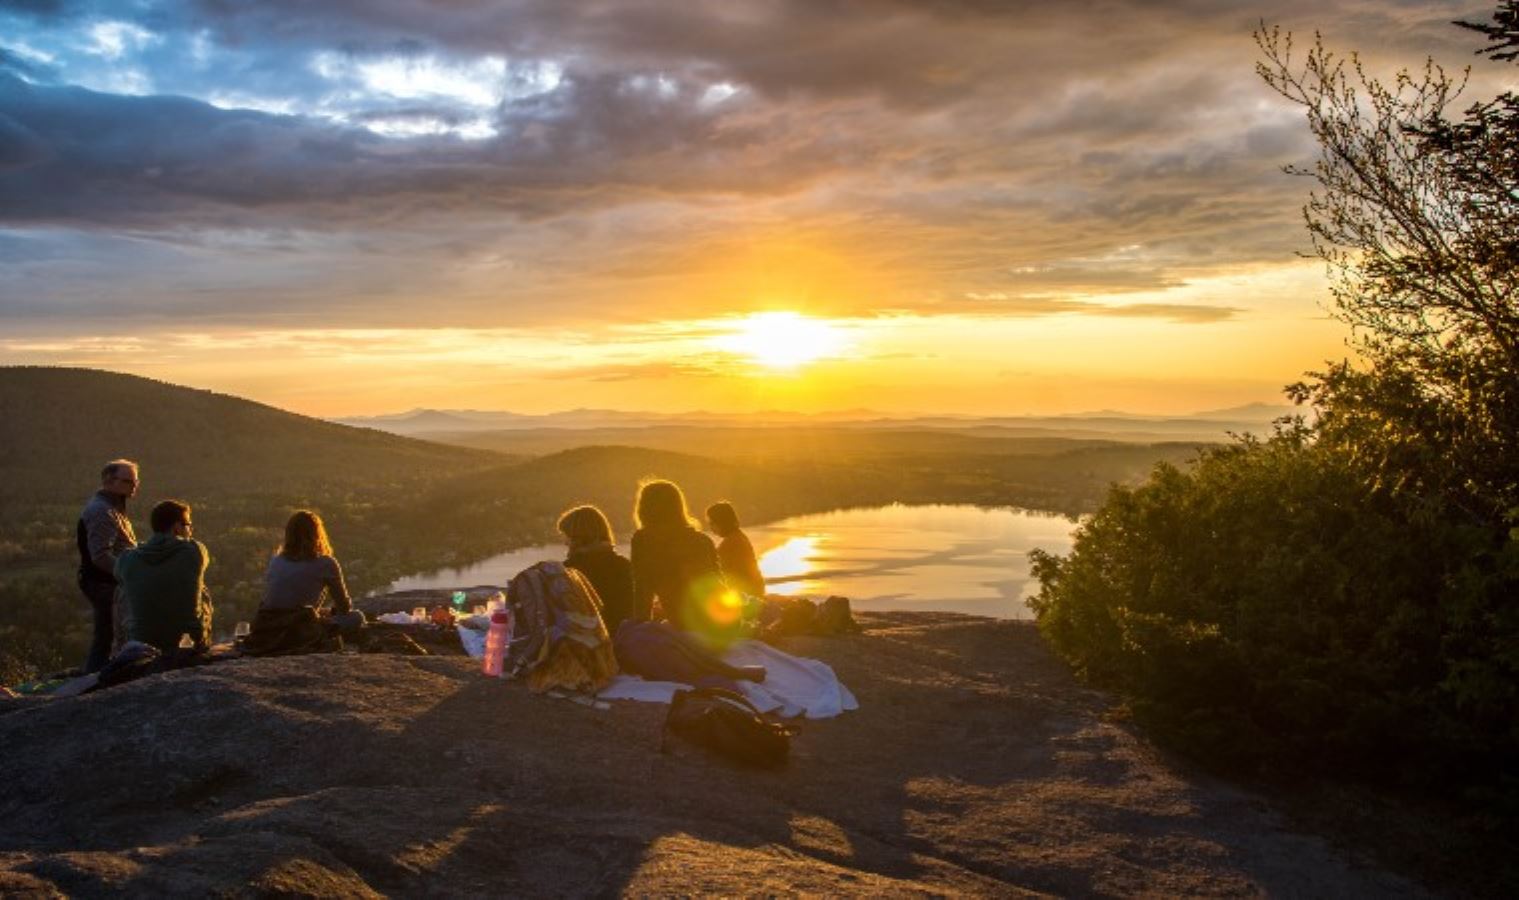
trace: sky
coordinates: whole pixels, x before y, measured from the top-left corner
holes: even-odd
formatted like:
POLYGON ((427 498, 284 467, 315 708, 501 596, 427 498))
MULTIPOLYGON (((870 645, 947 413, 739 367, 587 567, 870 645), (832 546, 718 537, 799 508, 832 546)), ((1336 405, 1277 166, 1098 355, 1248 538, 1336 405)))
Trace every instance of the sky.
POLYGON ((1323 265, 1309 259, 1300 210, 1312 185, 1281 170, 1316 155, 1302 114, 1258 80, 1252 32, 1264 22, 1363 56, 1374 75, 1434 59, 1487 77, 1472 37, 1447 23, 1489 18, 1493 5, 1403 0, 1109 0, 1085 4, 1008 0, 337 0, 111 0, 0 0, 0 365, 86 365, 223 391, 315 416, 377 414, 419 407, 547 412, 566 409, 1055 414, 1107 409, 1172 414, 1281 400, 1281 386, 1346 353, 1347 328, 1329 318, 1323 265))

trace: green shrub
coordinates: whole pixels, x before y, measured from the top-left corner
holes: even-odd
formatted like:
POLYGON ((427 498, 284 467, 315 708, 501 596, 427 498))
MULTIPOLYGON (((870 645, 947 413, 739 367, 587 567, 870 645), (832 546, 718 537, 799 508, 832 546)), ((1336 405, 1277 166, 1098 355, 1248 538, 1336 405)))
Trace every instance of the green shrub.
POLYGON ((1519 658, 1519 552, 1489 527, 1378 488, 1363 465, 1298 425, 1264 441, 1251 439, 1204 453, 1189 470, 1162 464, 1142 486, 1113 488, 1104 506, 1079 528, 1070 556, 1032 555, 1041 590, 1032 602, 1043 634, 1082 674, 1131 698, 1137 716, 1179 746, 1222 766, 1335 769, 1400 780, 1426 780, 1432 765, 1458 765, 1477 782, 1495 777, 1515 757, 1519 658))

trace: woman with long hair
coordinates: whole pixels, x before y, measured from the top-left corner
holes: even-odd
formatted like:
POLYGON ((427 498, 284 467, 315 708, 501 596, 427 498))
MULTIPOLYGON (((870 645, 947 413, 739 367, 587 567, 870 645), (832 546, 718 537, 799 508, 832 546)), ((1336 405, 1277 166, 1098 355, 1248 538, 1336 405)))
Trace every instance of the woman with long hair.
POLYGON ((650 618, 653 599, 657 598, 665 619, 678 628, 716 639, 728 624, 727 618, 737 619, 736 606, 730 602, 721 576, 715 547, 711 539, 699 530, 687 511, 686 499, 677 484, 664 480, 651 480, 641 484, 635 506, 636 529, 631 542, 635 613, 638 618, 650 618))
POLYGON ((634 590, 632 569, 629 560, 617 552, 610 523, 600 509, 591 505, 581 505, 567 511, 558 519, 557 527, 565 539, 568 549, 565 565, 581 572, 591 584, 602 604, 601 614, 609 635, 615 636, 619 624, 634 616, 634 590))
POLYGON ((324 598, 330 600, 334 621, 345 627, 364 623, 362 613, 352 608, 352 602, 344 581, 341 567, 335 557, 320 515, 309 510, 296 510, 287 521, 283 541, 270 561, 267 571, 265 591, 259 610, 292 610, 307 606, 320 613, 324 598))

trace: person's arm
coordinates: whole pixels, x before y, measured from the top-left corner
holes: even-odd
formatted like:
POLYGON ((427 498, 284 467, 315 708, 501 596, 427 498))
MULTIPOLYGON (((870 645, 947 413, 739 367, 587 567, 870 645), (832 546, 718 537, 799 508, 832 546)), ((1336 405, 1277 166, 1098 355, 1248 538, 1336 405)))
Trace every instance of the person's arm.
POLYGON ((335 613, 342 614, 350 612, 352 608, 352 601, 346 586, 340 564, 334 557, 328 557, 331 563, 331 571, 325 583, 332 601, 332 606, 335 613))
POLYGON ((725 580, 732 581, 734 576, 743 572, 742 567, 741 555, 736 553, 738 549, 736 542, 730 538, 725 538, 715 547, 720 571, 725 580))
POLYGON ((115 517, 107 512, 98 510, 86 519, 86 538, 88 552, 92 563, 99 570, 109 575, 113 574, 122 551, 118 550, 118 537, 126 537, 115 517))
POLYGON ((615 556, 611 580, 614 586, 613 593, 618 594, 617 601, 624 611, 632 610, 636 619, 637 605, 635 599, 634 577, 631 562, 619 556, 615 556))
POLYGON ((632 590, 632 601, 631 618, 642 621, 651 621, 654 583, 646 541, 641 533, 635 533, 630 546, 632 590))
POLYGON ((715 573, 719 575, 723 574, 715 544, 709 536, 698 531, 699 540, 695 543, 699 547, 697 560, 698 564, 697 572, 715 573))
POLYGON ((765 579, 758 563, 758 561, 752 544, 745 535, 740 547, 744 558, 743 564, 744 578, 750 585, 749 590, 758 596, 763 597, 765 593, 765 579))
POLYGON ((213 606, 209 592, 204 583, 205 573, 210 563, 210 556, 208 548, 197 540, 195 543, 200 556, 199 579, 200 585, 195 612, 194 621, 188 632, 196 647, 204 649, 210 646, 212 637, 212 624, 213 606))

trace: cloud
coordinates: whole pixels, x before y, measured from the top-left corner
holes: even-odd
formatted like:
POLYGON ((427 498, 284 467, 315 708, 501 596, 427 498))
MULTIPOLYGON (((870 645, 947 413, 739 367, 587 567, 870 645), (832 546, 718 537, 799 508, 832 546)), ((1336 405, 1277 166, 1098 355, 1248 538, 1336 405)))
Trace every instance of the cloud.
MULTIPOLYGON (((609 0, 442 4, 420 0, 255 3, 60 0, 6 5, 0 23, 0 219, 42 262, 0 275, 0 315, 289 316, 466 322, 499 316, 626 315, 630 282, 665 309, 694 314, 756 302, 718 277, 788 235, 826 257, 830 278, 784 284, 831 312, 996 306, 971 297, 1004 294, 1007 314, 1050 309, 1050 297, 1165 291, 1206 273, 1288 259, 1301 247, 1301 186, 1280 175, 1281 165, 1310 158, 1314 148, 1299 115, 1256 82, 1250 36, 1261 7, 1241 0, 1126 0, 1098 8, 1021 0, 774 0, 764 3, 609 0)), ((1270 11, 1283 25, 1367 50, 1370 62, 1416 62, 1425 49, 1461 58, 1471 40, 1442 22, 1479 15, 1467 3, 1287 0, 1270 11)), ((1232 305, 1107 304, 1095 312, 1074 299, 1068 312, 1214 322, 1238 312, 1232 305)))
POLYGON ((1068 298, 1024 296, 996 293, 968 295, 969 304, 956 304, 962 310, 972 309, 982 314, 1003 317, 1034 317, 1056 315, 1072 315, 1119 318, 1151 318, 1189 324, 1209 324, 1229 320, 1245 312, 1243 308, 1201 303, 1192 304, 1147 302, 1123 304, 1102 303, 1068 298))

